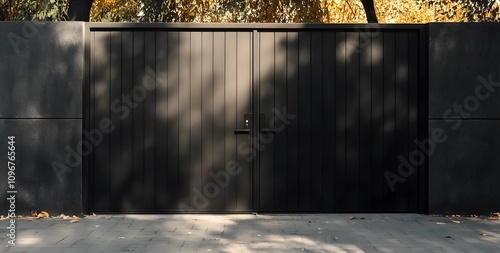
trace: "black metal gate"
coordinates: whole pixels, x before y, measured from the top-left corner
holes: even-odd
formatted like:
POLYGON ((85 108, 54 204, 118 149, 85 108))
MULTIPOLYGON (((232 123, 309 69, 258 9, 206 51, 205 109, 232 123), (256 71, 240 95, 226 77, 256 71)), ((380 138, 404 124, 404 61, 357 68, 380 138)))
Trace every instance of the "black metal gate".
POLYGON ((308 27, 297 25, 118 25, 114 26, 95 24, 89 28, 89 100, 84 137, 95 141, 95 147, 88 160, 89 178, 89 210, 96 212, 230 212, 403 211, 418 212, 420 200, 425 192, 425 163, 417 165, 415 174, 401 176, 399 163, 418 147, 413 142, 422 138, 422 110, 419 106, 425 77, 421 66, 422 26, 386 26, 382 27, 313 25, 308 27), (387 174, 399 176, 396 190, 388 179, 387 174))

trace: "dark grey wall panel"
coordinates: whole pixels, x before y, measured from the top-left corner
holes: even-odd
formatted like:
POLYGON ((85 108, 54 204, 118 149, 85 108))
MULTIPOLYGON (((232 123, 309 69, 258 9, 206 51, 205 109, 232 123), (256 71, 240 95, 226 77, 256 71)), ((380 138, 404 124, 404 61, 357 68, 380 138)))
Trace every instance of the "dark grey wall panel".
POLYGON ((82 118, 82 90, 84 74, 84 45, 83 34, 84 22, 0 22, 0 31, 0 69, 0 118, 82 118))
POLYGON ((445 143, 438 145, 436 152, 429 157, 429 213, 463 213, 482 214, 498 210, 500 206, 497 184, 500 176, 498 153, 500 112, 500 64, 498 60, 500 56, 500 42, 499 25, 494 23, 485 23, 481 24, 429 24, 429 136, 432 136, 432 130, 439 128, 444 129, 448 139, 445 143))
MULTIPOLYGON (((69 120, 13 119, 0 119, 0 153, 0 163, 7 165, 7 137, 13 135, 15 139, 16 188, 17 192, 16 210, 18 214, 25 214, 36 210, 49 212, 49 214, 57 215, 61 213, 70 214, 82 213, 82 166, 70 150, 76 151, 81 140, 82 120, 69 120), (71 172, 63 173, 60 181, 52 166, 54 161, 71 169, 71 172), (68 164, 67 156, 71 156, 68 164)), ((7 166, 2 166, 1 172, 0 189, 7 189, 7 166)), ((0 195, 1 214, 7 211, 6 190, 1 190, 0 195)))
POLYGON ((500 66, 499 62, 500 50, 500 40, 499 25, 494 23, 431 23, 429 29, 429 118, 439 118, 455 116, 461 116, 456 112, 445 114, 446 110, 453 109, 454 104, 463 105, 465 99, 469 96, 476 96, 476 90, 478 86, 485 86, 478 78, 482 78, 496 82, 498 86, 492 88, 492 92, 485 87, 479 88, 479 97, 490 93, 489 98, 479 99, 480 105, 475 109, 474 101, 467 101, 473 110, 466 110, 465 115, 469 118, 477 118, 500 117, 500 66))
MULTIPOLYGON (((2 155, 0 159, 2 164, 7 164, 7 135, 16 135, 16 182, 18 187, 17 212, 22 213, 38 210, 45 210, 52 214, 69 213, 82 213, 82 167, 81 158, 75 153, 78 147, 82 134, 82 96, 84 77, 84 22, 0 22, 0 100, 0 140, 6 143, 0 147, 2 155), (59 163, 54 168, 53 163, 59 163), (61 173, 58 178, 57 172, 61 173)), ((7 206, 5 192, 1 192, 0 206, 7 206)), ((6 189, 7 179, 0 181, 0 188, 6 189)), ((3 180, 7 169, 4 165, 1 172, 3 180)))
POLYGON ((429 212, 443 214, 458 214, 462 213, 475 214, 486 214, 500 210, 500 192, 497 187, 500 180, 499 158, 500 150, 500 120, 471 120, 462 122, 462 126, 456 131, 451 129, 452 123, 441 120, 431 120, 429 124, 429 132, 442 128, 448 140, 443 143, 437 145, 436 150, 429 158, 429 212))

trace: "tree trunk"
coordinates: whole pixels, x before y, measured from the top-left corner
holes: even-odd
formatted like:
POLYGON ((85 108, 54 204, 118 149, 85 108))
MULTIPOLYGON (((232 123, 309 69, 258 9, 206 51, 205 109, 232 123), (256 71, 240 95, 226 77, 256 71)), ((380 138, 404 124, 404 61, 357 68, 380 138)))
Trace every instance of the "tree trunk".
POLYGON ((374 4, 373 0, 362 0, 362 4, 363 4, 367 19, 368 23, 378 23, 378 20, 375 11, 374 4))
POLYGON ((89 20, 90 12, 93 1, 94 0, 70 0, 69 3, 69 7, 68 12, 69 20, 74 21, 84 21, 88 22, 89 20))

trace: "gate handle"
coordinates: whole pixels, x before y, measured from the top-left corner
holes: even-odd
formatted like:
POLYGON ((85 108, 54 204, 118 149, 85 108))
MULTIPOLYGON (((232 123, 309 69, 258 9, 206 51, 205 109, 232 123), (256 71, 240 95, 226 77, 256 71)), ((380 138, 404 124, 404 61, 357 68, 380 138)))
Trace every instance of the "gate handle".
POLYGON ((236 134, 250 134, 251 130, 249 129, 235 129, 234 132, 236 134))

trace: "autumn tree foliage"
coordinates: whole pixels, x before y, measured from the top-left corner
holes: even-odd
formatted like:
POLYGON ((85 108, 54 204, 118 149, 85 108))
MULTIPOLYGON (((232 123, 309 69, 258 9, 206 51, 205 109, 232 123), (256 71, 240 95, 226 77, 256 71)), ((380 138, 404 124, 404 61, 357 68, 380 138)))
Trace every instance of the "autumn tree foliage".
POLYGON ((49 21, 66 20, 66 11, 68 7, 68 0, 42 0, 38 1, 30 0, 0 0, 0 20, 45 20, 49 21))
POLYGON ((308 1, 298 0, 0 0, 0 20, 88 20, 96 22, 106 21, 111 22, 268 22, 291 23, 295 22, 320 23, 362 23, 377 21, 381 23, 416 23, 439 22, 500 22, 500 1, 494 0, 372 0, 312 0, 308 1), (374 9, 372 14, 369 9, 374 9))

